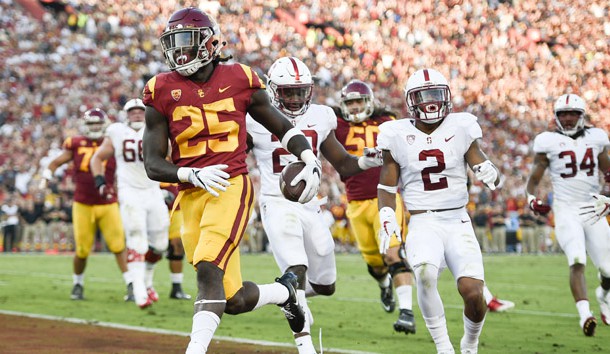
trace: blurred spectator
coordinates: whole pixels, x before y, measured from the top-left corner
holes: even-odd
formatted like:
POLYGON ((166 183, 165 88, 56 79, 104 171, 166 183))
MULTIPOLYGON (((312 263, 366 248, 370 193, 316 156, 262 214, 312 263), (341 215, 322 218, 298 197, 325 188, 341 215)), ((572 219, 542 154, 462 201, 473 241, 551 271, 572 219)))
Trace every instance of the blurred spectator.
POLYGON ((43 213, 44 203, 40 201, 35 202, 32 197, 24 200, 23 206, 19 211, 21 217, 22 223, 21 251, 29 252, 34 251, 42 251, 42 240, 46 238, 46 225, 43 220, 43 213))
POLYGON ((486 253, 490 252, 490 241, 488 235, 491 233, 489 225, 490 225, 490 218, 489 216, 490 212, 486 206, 479 204, 476 208, 475 212, 472 218, 473 222, 474 230, 478 241, 482 251, 486 253))
POLYGON ((521 237, 522 253, 528 253, 535 254, 540 252, 541 238, 539 238, 539 234, 536 233, 536 218, 535 216, 529 207, 525 206, 521 210, 519 217, 519 221, 521 229, 521 237))
POLYGON ((1 207, 3 223, 4 223, 3 232, 3 248, 4 252, 12 252, 16 251, 17 247, 18 240, 17 240, 19 221, 19 208, 17 204, 15 196, 11 196, 1 207))
POLYGON ((505 210, 501 204, 497 204, 493 206, 490 219, 492 239, 491 242, 491 248, 492 252, 497 252, 501 253, 506 252, 506 227, 507 223, 505 214, 505 210))

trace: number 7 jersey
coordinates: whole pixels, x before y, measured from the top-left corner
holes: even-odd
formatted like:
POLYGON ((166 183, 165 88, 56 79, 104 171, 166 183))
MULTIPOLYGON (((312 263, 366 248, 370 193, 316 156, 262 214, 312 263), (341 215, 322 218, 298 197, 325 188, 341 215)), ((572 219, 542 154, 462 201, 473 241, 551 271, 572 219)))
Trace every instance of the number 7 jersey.
POLYGON ((544 153, 549 161, 549 167, 555 200, 563 202, 586 202, 591 200, 590 194, 600 192, 598 156, 609 143, 608 135, 600 128, 586 128, 583 134, 575 139, 557 132, 544 132, 535 137, 533 149, 534 153, 544 153))

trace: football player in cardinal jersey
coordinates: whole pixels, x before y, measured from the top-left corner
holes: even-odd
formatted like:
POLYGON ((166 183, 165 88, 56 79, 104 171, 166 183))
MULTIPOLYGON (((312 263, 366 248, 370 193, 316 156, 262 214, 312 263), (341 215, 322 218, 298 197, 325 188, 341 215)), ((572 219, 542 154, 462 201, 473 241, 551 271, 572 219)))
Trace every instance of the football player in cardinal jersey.
POLYGON ((595 292, 601 309, 602 320, 606 325, 610 324, 610 231, 606 216, 610 208, 610 199, 599 194, 600 188, 598 168, 604 173, 605 181, 610 183, 610 160, 608 153, 609 138, 606 132, 601 129, 585 126, 584 117, 586 110, 584 99, 574 94, 564 94, 555 101, 554 108, 555 121, 557 129, 553 132, 543 132, 535 137, 533 149, 536 154, 526 189, 529 207, 537 214, 546 215, 552 207, 536 197, 536 190, 547 168, 550 172, 554 197, 552 209, 554 213, 556 238, 567 258, 570 271, 570 287, 580 318, 580 326, 586 336, 593 336, 597 322, 590 310, 584 273, 588 254, 600 273, 601 284, 595 292))
POLYGON ((439 353, 455 353, 448 334, 443 304, 436 285, 440 272, 447 266, 457 281, 458 290, 464 301, 464 333, 460 345, 462 353, 477 353, 478 342, 487 310, 483 293, 484 285, 484 271, 481 252, 470 218, 465 208, 469 198, 467 183, 467 165, 473 169, 476 178, 494 190, 500 181, 498 170, 480 149, 478 140, 482 138, 482 132, 476 117, 468 113, 452 113, 451 93, 448 82, 442 74, 432 69, 417 70, 408 80, 405 89, 406 103, 412 118, 387 122, 380 125, 377 145, 383 152, 383 163, 378 188, 380 226, 380 250, 385 253, 393 235, 401 237, 400 227, 396 220, 396 194, 398 187, 404 202, 411 215, 408 226, 409 232, 406 238, 406 251, 407 259, 413 268, 417 284, 418 303, 427 327, 439 353))
MULTIPOLYGON (((377 281, 381 290, 381 300, 383 308, 386 312, 393 312, 395 307, 394 287, 398 296, 399 318, 394 324, 394 330, 406 333, 415 333, 415 322, 412 310, 412 288, 413 282, 412 271, 407 262, 400 257, 399 253, 401 244, 407 231, 405 213, 401 202, 397 199, 398 207, 396 211, 397 221, 402 227, 403 235, 392 240, 385 255, 379 254, 379 225, 377 193, 377 185, 381 168, 377 166, 357 175, 341 178, 345 185, 348 202, 346 215, 357 242, 358 247, 367 266, 369 274, 377 281)), ((342 88, 340 106, 334 109, 337 119, 336 138, 350 154, 362 156, 365 148, 375 148, 380 123, 396 119, 395 113, 375 107, 373 90, 366 83, 359 80, 352 80, 342 88)))
POLYGON ((72 217, 76 250, 73 262, 73 287, 71 295, 72 300, 82 300, 84 296, 84 274, 88 256, 92 248, 98 226, 110 251, 115 254, 117 263, 123 275, 125 283, 129 286, 132 280, 127 264, 127 254, 124 231, 120 216, 116 193, 113 187, 114 183, 116 164, 114 159, 110 159, 106 164, 105 171, 106 189, 99 191, 95 187, 95 183, 90 171, 90 159, 102 142, 104 129, 108 122, 108 115, 98 107, 85 112, 83 118, 83 135, 67 138, 63 144, 63 152, 53 160, 43 172, 44 181, 52 181, 55 170, 63 164, 72 161, 74 168, 72 177, 76 186, 72 211, 72 217))
POLYGON ((206 353, 223 313, 236 314, 251 311, 266 304, 276 304, 285 308, 291 329, 299 333, 305 325, 305 315, 296 298, 296 275, 287 272, 271 284, 261 285, 242 281, 239 248, 251 211, 254 194, 246 163, 246 112, 280 139, 282 146, 305 162, 306 166, 294 182, 304 181, 306 185, 301 201, 306 203, 317 194, 321 173, 320 163, 302 132, 292 126, 289 120, 272 106, 265 91, 265 85, 250 67, 237 63, 224 63, 220 53, 223 44, 219 27, 212 17, 196 8, 191 7, 179 10, 172 14, 160 38, 162 50, 171 71, 156 75, 145 84, 143 101, 146 106, 146 128, 144 134, 144 160, 149 178, 164 182, 180 182, 178 198, 184 221, 182 239, 187 260, 195 266, 197 272, 198 294, 195 302, 191 338, 186 353, 206 353), (171 162, 165 159, 168 151, 168 141, 171 142, 171 162))
MULTIPOLYGON (((335 292, 336 271, 334 252, 334 242, 329 229, 322 219, 320 205, 326 201, 315 198, 304 204, 287 200, 281 193, 279 180, 283 167, 298 158, 282 147, 280 140, 248 115, 247 120, 248 140, 260 171, 261 179, 261 188, 259 200, 263 226, 265 230, 277 264, 282 272, 294 272, 298 278, 297 297, 307 313, 305 328, 301 331, 293 331, 299 354, 316 352, 310 334, 312 317, 305 298, 316 294, 330 296, 335 292)), ((311 103, 313 88, 313 78, 307 66, 296 57, 281 57, 274 62, 268 72, 267 92, 273 105, 289 117, 293 125, 302 131, 310 140, 315 154, 321 152, 339 173, 347 176, 359 173, 366 169, 380 165, 381 160, 375 156, 358 158, 349 154, 337 140, 334 133, 338 123, 331 107, 311 103)))
POLYGON ((123 109, 127 115, 127 122, 123 123, 119 122, 111 124, 105 131, 105 138, 91 159, 91 172, 94 176, 95 186, 98 190, 106 189, 106 179, 103 174, 103 162, 114 157, 117 167, 117 171, 119 204, 125 232, 128 251, 128 266, 133 278, 132 289, 136 305, 143 309, 148 307, 158 300, 158 295, 153 286, 153 276, 155 263, 161 259, 163 252, 168 248, 168 239, 169 219, 163 195, 159 187, 159 182, 149 179, 144 168, 142 149, 142 139, 144 127, 144 117, 145 107, 141 99, 136 98, 126 102, 123 109))

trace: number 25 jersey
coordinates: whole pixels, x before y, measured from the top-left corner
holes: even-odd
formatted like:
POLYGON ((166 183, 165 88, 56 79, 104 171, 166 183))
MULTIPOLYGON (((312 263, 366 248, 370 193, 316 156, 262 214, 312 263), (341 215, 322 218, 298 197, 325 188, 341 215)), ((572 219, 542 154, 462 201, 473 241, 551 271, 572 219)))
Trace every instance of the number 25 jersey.
MULTIPOLYGON (((201 168, 217 164, 225 164, 229 166, 225 171, 232 177, 247 173, 246 156, 246 113, 252 94, 266 86, 249 66, 237 64, 218 64, 207 82, 194 82, 175 72, 160 73, 148 81, 143 92, 143 101, 145 105, 153 107, 167 118, 172 151, 172 162, 178 166, 201 168)), ((183 188, 189 185, 181 184, 183 188)))
POLYGON ((601 129, 597 128, 587 128, 582 135, 575 139, 557 132, 544 132, 535 137, 533 149, 535 153, 544 153, 550 162, 549 167, 555 200, 563 202, 586 202, 591 200, 591 193, 599 193, 600 188, 598 170, 599 170, 598 155, 609 143, 608 135, 601 129))

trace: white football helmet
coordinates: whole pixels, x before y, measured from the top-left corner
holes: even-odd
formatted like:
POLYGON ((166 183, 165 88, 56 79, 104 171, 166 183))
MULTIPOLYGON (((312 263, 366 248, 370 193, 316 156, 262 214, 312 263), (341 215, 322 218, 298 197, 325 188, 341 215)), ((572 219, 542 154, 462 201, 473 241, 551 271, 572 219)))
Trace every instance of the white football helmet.
POLYGON ((444 76, 439 72, 433 69, 422 69, 415 72, 408 80, 404 90, 407 107, 412 117, 427 124, 433 124, 438 122, 445 118, 452 111, 451 94, 448 82, 444 76))
POLYGON ((374 113, 374 95, 372 89, 365 83, 359 80, 351 80, 347 85, 342 88, 341 93, 341 101, 340 106, 345 120, 354 123, 360 123, 368 119, 374 113))
POLYGON ((85 112, 83 116, 84 123, 82 126, 82 132, 87 138, 96 140, 101 138, 103 136, 104 130, 109 121, 108 115, 100 108, 93 108, 85 112))
POLYGON ((276 60, 269 70, 267 75, 268 79, 266 89, 273 105, 285 114, 292 118, 299 116, 305 113, 310 105, 313 92, 313 78, 309 69, 302 61, 294 57, 283 57, 276 60))
POLYGON ((584 128, 585 122, 584 117, 586 110, 586 105, 583 99, 577 95, 573 94, 564 94, 555 101, 554 110, 555 120, 559 131, 566 135, 574 135, 584 128), (565 117, 559 118, 558 113, 563 112, 569 112, 571 111, 580 113, 577 119, 573 119, 572 117, 565 117))
POLYGON ((135 130, 139 130, 143 128, 145 124, 144 117, 144 112, 146 107, 141 99, 135 98, 127 101, 123 108, 127 115, 127 123, 131 128, 135 130))

